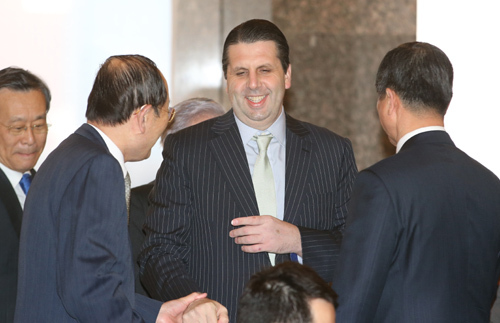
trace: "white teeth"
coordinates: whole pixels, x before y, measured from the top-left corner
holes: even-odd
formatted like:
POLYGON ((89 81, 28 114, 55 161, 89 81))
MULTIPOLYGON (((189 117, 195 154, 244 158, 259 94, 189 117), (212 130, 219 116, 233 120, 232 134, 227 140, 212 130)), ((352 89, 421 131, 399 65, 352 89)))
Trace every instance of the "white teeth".
POLYGON ((265 98, 265 95, 261 96, 257 96, 251 97, 247 97, 247 99, 255 103, 257 103, 261 101, 265 98))

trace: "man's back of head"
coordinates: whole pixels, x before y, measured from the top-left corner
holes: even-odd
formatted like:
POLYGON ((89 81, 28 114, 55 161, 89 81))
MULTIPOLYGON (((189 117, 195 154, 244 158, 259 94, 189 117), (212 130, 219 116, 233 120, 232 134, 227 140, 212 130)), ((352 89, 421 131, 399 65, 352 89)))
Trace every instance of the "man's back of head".
POLYGON ((266 322, 286 322, 291 323, 334 322, 334 307, 336 300, 336 294, 326 282, 312 269, 295 262, 285 262, 255 274, 249 280, 239 301, 237 319, 237 323, 266 322))
POLYGON ((89 96, 86 114, 88 120, 101 124, 111 126, 122 124, 126 122, 138 107, 147 104, 151 105, 158 117, 160 108, 168 101, 168 94, 164 77, 153 61, 141 55, 120 55, 109 57, 101 66, 97 75, 91 92, 89 96))
POLYGON ((393 90, 401 99, 407 108, 419 113, 428 110, 432 110, 442 116, 444 116, 446 112, 453 95, 452 87, 453 85, 453 68, 451 63, 445 53, 435 46, 427 43, 419 42, 412 42, 402 44, 387 53, 380 64, 376 78, 376 90, 380 97, 384 97, 387 88, 393 90))

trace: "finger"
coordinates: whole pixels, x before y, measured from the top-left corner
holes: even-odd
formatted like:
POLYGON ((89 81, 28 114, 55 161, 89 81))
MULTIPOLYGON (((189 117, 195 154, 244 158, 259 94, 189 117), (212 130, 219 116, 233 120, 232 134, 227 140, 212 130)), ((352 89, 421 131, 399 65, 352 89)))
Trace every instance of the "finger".
POLYGON ((268 251, 264 249, 264 245, 262 244, 254 244, 252 245, 242 245, 241 249, 243 252, 250 253, 256 253, 268 251))
POLYGON ((249 235, 241 237, 237 237, 233 240, 236 244, 247 245, 251 245, 256 244, 263 243, 263 236, 261 235, 249 235))
POLYGON ((218 319, 217 323, 229 323, 228 311, 227 310, 225 307, 219 304, 220 306, 217 312, 217 315, 218 319))
POLYGON ((229 234, 232 238, 242 237, 246 236, 257 235, 261 233, 261 230, 258 228, 260 227, 252 226, 244 226, 237 229, 231 230, 229 234))
POLYGON ((207 293, 202 293, 194 292, 192 293, 179 299, 181 301, 186 304, 189 304, 196 300, 204 298, 207 296, 207 293))
POLYGON ((260 216, 247 216, 249 217, 244 217, 236 218, 231 221, 231 224, 234 226, 249 225, 258 225, 260 220, 260 216))

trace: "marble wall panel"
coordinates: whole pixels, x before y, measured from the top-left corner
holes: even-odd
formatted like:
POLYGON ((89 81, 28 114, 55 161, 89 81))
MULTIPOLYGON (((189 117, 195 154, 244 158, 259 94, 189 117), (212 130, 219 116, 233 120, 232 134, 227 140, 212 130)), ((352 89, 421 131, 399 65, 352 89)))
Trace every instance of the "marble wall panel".
POLYGON ((273 20, 287 36, 291 50, 292 74, 292 88, 286 93, 285 104, 287 112, 296 117, 327 128, 349 138, 352 142, 356 157, 358 168, 362 169, 393 153, 395 149, 388 142, 379 124, 376 112, 376 103, 377 97, 374 85, 375 76, 378 65, 386 52, 401 43, 415 40, 416 6, 415 0, 358 0, 346 1, 324 0, 273 0, 273 20))

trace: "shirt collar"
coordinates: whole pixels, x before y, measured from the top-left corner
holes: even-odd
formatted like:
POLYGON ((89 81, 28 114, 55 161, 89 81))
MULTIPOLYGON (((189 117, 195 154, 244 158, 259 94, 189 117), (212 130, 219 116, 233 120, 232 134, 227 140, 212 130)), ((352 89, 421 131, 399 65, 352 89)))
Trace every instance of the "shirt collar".
POLYGON ((416 135, 424 132, 433 131, 445 131, 445 128, 441 126, 428 126, 430 127, 425 127, 417 129, 406 134, 398 141, 396 149, 396 153, 398 153, 404 144, 411 138, 416 135))
POLYGON ((91 125, 100 134, 106 145, 110 153, 119 163, 123 173, 124 178, 128 172, 125 166, 125 164, 123 154, 116 144, 103 132, 98 128, 91 124, 88 125, 91 125))
POLYGON ((275 122, 267 129, 263 131, 255 129, 249 126, 244 123, 235 115, 235 120, 237 124, 242 140, 244 144, 250 142, 255 135, 263 133, 271 133, 273 136, 273 140, 276 139, 281 145, 285 146, 286 142, 286 119, 283 107, 279 116, 275 122))
MULTIPOLYGON (((9 168, 1 163, 0 164, 0 168, 4 173, 8 179, 12 186, 12 187, 16 187, 16 185, 18 185, 23 175, 23 173, 13 170, 9 168)), ((26 173, 30 173, 28 170, 26 173)))

